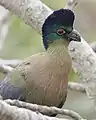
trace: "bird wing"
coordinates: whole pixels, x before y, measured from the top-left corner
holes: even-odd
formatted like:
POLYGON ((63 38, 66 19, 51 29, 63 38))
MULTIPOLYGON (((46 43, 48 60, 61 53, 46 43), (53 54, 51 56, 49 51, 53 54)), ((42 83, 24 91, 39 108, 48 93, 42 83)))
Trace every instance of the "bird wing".
POLYGON ((27 59, 26 59, 15 68, 12 72, 8 74, 6 78, 2 81, 0 83, 0 93, 4 100, 5 99, 18 99, 24 101, 25 101, 24 91, 25 87, 24 89, 26 82, 25 83, 26 79, 25 81, 26 77, 27 72, 28 74, 28 67, 32 67, 32 69, 36 69, 33 67, 38 63, 41 58, 42 60, 42 57, 44 53, 40 53, 38 54, 32 55, 32 56, 27 59))

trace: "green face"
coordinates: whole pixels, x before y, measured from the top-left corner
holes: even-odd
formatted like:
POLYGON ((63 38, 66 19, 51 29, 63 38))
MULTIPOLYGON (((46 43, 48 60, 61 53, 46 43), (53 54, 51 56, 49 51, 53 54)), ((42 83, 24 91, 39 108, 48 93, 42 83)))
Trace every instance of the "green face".
POLYGON ((48 44, 52 43, 57 40, 64 39, 64 41, 66 37, 67 39, 67 34, 71 33, 73 29, 73 28, 69 26, 70 27, 66 27, 61 25, 56 25, 56 24, 52 26, 52 30, 50 32, 47 36, 47 42, 48 44))

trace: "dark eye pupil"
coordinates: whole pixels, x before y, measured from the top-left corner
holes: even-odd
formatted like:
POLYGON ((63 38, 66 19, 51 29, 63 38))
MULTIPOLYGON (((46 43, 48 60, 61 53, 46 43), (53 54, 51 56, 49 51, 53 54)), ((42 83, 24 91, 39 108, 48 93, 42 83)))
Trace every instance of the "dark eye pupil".
POLYGON ((65 33, 64 29, 58 29, 57 32, 58 35, 63 35, 65 33))

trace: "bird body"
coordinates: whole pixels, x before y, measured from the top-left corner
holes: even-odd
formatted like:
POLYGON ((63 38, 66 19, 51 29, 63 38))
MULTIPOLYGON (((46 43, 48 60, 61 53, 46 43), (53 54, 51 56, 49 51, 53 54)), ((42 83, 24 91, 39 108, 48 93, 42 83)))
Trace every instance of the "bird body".
POLYGON ((25 101, 32 103, 43 105, 62 107, 66 99, 67 94, 68 78, 70 73, 71 67, 71 59, 68 52, 68 48, 69 42, 70 42, 72 37, 76 40, 79 41, 78 39, 74 37, 72 33, 73 27, 74 17, 74 13, 71 11, 66 9, 63 9, 56 11, 47 18, 44 23, 42 28, 43 38, 43 43, 46 50, 45 52, 35 55, 32 56, 23 62, 15 68, 5 80, 0 83, 0 93, 3 97, 3 99, 17 99, 25 101), (59 18, 61 17, 62 19, 59 18))
POLYGON ((49 48, 47 52, 31 56, 30 58, 18 66, 11 74, 11 80, 9 81, 11 85, 19 87, 23 87, 21 88, 24 89, 24 96, 26 96, 26 101, 29 102, 46 105, 51 106, 56 106, 58 107, 61 102, 65 100, 67 93, 68 76, 70 72, 71 68, 71 59, 66 49, 63 44, 64 44, 63 41, 59 41, 58 40, 56 44, 49 48), (22 84, 20 86, 20 82, 24 84, 22 84), (17 76, 16 74, 17 71, 17 76), (57 43, 59 42, 59 44, 57 43), (65 57, 66 55, 66 59, 65 57))

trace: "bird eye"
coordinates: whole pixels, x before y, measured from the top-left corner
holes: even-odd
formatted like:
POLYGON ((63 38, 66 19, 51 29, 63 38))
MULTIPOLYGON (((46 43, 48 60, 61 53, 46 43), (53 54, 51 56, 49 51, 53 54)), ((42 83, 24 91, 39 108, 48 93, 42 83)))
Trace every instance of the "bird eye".
POLYGON ((59 35, 63 35, 65 32, 66 31, 62 28, 61 28, 57 30, 57 34, 59 35))

